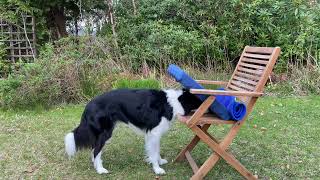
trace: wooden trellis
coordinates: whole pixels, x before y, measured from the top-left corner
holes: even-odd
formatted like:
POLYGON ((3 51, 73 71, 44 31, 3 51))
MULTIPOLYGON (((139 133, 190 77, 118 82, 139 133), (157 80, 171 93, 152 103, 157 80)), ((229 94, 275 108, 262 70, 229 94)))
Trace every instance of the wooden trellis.
POLYGON ((25 62, 32 62, 36 55, 35 42, 36 44, 35 27, 35 20, 33 16, 27 15, 22 15, 18 23, 13 24, 2 19, 0 19, 0 40, 4 45, 6 52, 6 59, 13 63, 17 62, 18 60, 22 60, 25 62))

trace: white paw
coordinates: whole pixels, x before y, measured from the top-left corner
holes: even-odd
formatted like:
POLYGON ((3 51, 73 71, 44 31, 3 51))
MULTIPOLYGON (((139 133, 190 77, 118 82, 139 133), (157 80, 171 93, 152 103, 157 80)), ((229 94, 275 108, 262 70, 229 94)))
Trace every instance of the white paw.
POLYGON ((163 165, 168 163, 169 162, 165 159, 160 159, 159 161, 159 165, 163 165))
POLYGON ((97 173, 100 174, 106 174, 110 172, 106 169, 102 167, 101 168, 97 168, 97 173))
POLYGON ((162 175, 166 173, 165 170, 159 167, 160 168, 154 168, 154 170, 155 174, 162 175))

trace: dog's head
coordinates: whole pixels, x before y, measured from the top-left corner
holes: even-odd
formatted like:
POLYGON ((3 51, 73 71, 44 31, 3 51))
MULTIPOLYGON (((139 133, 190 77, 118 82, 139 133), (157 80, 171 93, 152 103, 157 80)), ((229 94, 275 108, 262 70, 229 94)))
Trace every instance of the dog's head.
POLYGON ((198 108, 202 103, 202 101, 195 95, 191 93, 189 89, 184 89, 186 88, 182 89, 182 94, 178 99, 184 109, 185 113, 185 115, 190 113, 193 110, 198 108))

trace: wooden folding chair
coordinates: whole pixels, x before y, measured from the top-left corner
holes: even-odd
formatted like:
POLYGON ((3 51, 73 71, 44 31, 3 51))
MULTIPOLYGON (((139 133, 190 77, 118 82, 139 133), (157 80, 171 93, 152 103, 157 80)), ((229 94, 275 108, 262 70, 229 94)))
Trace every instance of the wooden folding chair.
POLYGON ((222 158, 233 167, 242 175, 247 179, 258 179, 254 175, 241 164, 231 153, 226 151, 228 147, 237 134, 240 128, 244 123, 251 112, 258 98, 263 95, 263 89, 271 73, 275 63, 280 53, 280 48, 260 47, 252 47, 246 46, 242 54, 234 72, 229 82, 201 80, 197 80, 198 83, 203 84, 212 84, 225 85, 227 91, 202 89, 190 89, 191 93, 198 94, 208 95, 208 97, 194 113, 193 115, 187 116, 179 116, 178 119, 189 127, 195 135, 191 142, 182 150, 176 158, 175 162, 180 161, 186 158, 195 174, 190 179, 202 179, 210 171, 220 158, 222 158), (246 104, 247 112, 245 116, 241 121, 223 120, 206 113, 208 109, 215 99, 215 95, 231 95, 236 97, 246 104), (200 168, 197 165, 190 153, 200 140, 209 146, 214 152, 204 163, 200 168), (232 127, 223 140, 219 141, 207 132, 208 128, 213 124, 232 124, 232 127))

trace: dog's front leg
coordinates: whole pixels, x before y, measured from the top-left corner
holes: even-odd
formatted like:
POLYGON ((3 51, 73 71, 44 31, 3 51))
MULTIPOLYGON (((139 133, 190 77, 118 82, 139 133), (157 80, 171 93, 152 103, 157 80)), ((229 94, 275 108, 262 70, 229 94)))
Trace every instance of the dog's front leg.
POLYGON ((148 157, 148 161, 152 164, 153 170, 156 174, 165 174, 165 170, 162 169, 159 165, 159 160, 161 160, 160 153, 160 140, 161 136, 156 134, 151 133, 147 133, 145 137, 145 144, 146 152, 148 157))

